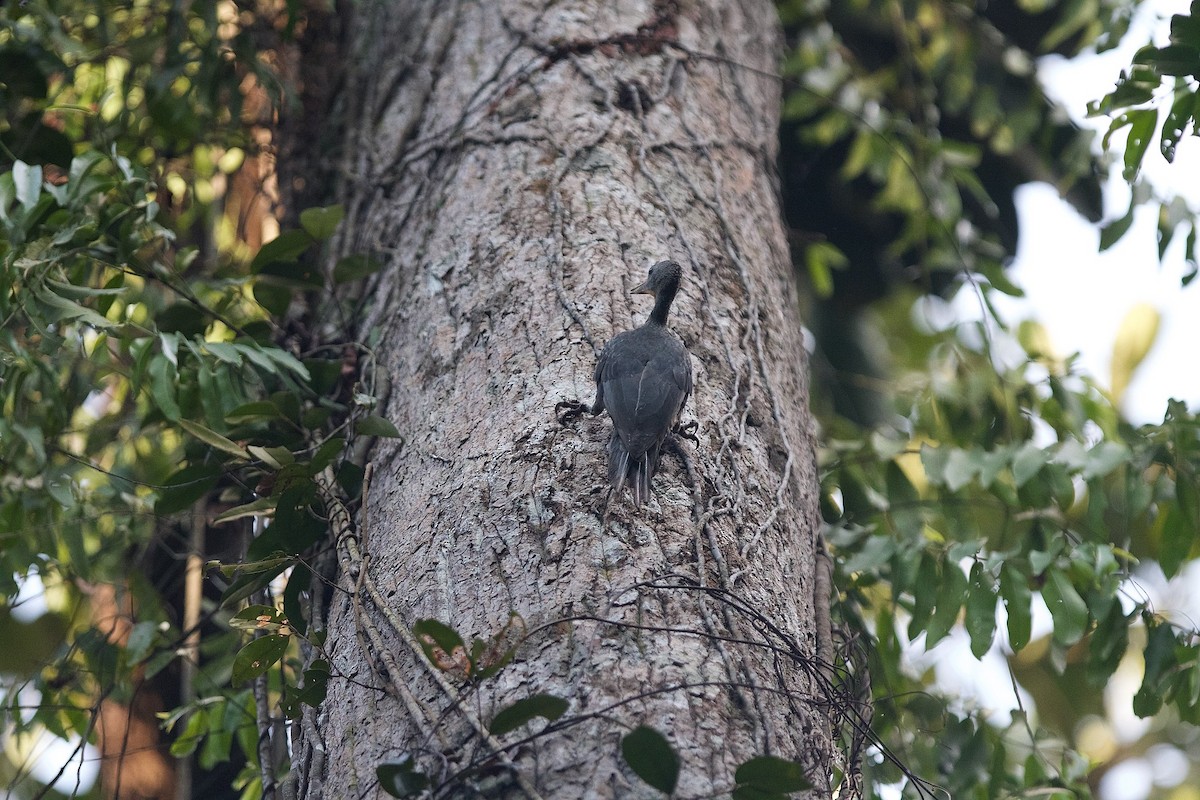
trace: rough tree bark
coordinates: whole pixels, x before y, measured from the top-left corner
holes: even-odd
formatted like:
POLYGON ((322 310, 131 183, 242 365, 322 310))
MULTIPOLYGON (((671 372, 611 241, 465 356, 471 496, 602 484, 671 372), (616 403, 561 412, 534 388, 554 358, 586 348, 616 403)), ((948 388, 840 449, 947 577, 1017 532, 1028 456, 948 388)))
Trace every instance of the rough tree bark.
POLYGON ((358 537, 340 543, 342 569, 328 612, 328 647, 337 673, 322 711, 305 719, 298 763, 303 797, 376 795, 375 766, 410 755, 446 797, 477 794, 553 798, 658 796, 621 760, 620 737, 644 723, 664 733, 681 758, 678 796, 711 796, 732 790, 737 765, 763 753, 800 761, 818 797, 828 797, 832 751, 818 664, 828 604, 818 579, 817 491, 800 322, 773 177, 779 102, 777 18, 768 0, 429 2, 364 2, 349 38, 343 253, 374 251, 388 264, 372 287, 361 338, 377 337, 376 354, 392 388, 385 412, 404 438, 379 444, 358 537), (644 320, 650 302, 627 292, 656 260, 670 257, 686 269, 671 325, 692 352, 696 389, 684 415, 699 422, 699 445, 685 442, 664 457, 649 504, 637 512, 626 495, 606 501, 607 417, 558 420, 554 407, 562 400, 592 401, 594 356, 609 337, 644 320), (474 687, 455 666, 443 672, 417 656, 406 628, 422 617, 440 620, 467 636, 515 635, 514 611, 527 632, 508 667, 474 687), (503 706, 536 693, 552 693, 570 702, 556 729, 497 755, 495 750, 543 729, 543 721, 490 740, 480 730, 503 706))

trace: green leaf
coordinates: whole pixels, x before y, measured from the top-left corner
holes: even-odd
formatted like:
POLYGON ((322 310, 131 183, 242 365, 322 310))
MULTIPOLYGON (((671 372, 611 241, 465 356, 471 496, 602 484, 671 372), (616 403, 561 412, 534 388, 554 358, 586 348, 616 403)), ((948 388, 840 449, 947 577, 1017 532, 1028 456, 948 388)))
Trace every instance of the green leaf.
POLYGON ((213 523, 219 524, 250 516, 271 516, 275 511, 277 502, 275 498, 267 497, 257 499, 249 503, 231 508, 214 518, 213 523))
MULTIPOLYGON (((304 364, 297 359, 291 353, 276 347, 259 348, 266 357, 280 366, 306 381, 310 380, 310 375, 304 364)), ((252 346, 258 348, 257 344, 252 346)))
POLYGON ((427 657, 433 660, 432 645, 437 645, 446 655, 451 655, 456 649, 461 648, 465 651, 465 643, 456 631, 447 625, 435 619, 422 619, 413 624, 412 632, 421 644, 427 657))
POLYGON ((734 777, 737 784, 759 789, 764 792, 785 794, 814 788, 805 773, 802 765, 796 762, 772 756, 760 756, 749 760, 738 767, 734 777))
POLYGON ((1122 443, 1115 441, 1107 440, 1099 443, 1087 452, 1087 460, 1082 472, 1082 477, 1088 480, 1106 475, 1111 472, 1119 466, 1128 462, 1130 458, 1130 449, 1122 443))
POLYGON ((654 729, 643 725, 638 727, 622 738, 621 743, 622 756, 633 772, 646 783, 652 787, 669 795, 674 791, 678 778, 680 766, 678 757, 664 736, 654 729))
POLYGON ((927 650, 947 635, 957 619, 967 592, 967 578, 957 563, 949 560, 942 563, 941 579, 937 592, 936 606, 927 628, 925 645, 927 650))
POLYGON ((1175 651, 1176 640, 1170 625, 1156 621, 1149 626, 1147 643, 1144 653, 1144 673, 1143 682, 1133 701, 1134 712, 1140 717, 1152 716, 1160 710, 1163 703, 1163 677, 1175 664, 1175 651))
POLYGON ((29 209, 36 205, 40 197, 42 185, 43 171, 41 165, 31 165, 19 160, 13 162, 12 171, 16 198, 22 207, 29 209))
POLYGON ((241 424, 247 422, 263 420, 282 419, 283 415, 277 406, 269 401, 261 400, 241 404, 224 415, 225 421, 231 424, 241 424))
POLYGON ((1000 588, 1007 612, 1007 627, 1009 638, 1009 645, 1014 652, 1018 652, 1028 644, 1031 636, 1031 603, 1032 595, 1026 577, 1013 565, 1006 563, 1001 568, 1000 588))
POLYGON ((1046 571, 1046 581, 1042 588, 1042 594, 1054 621, 1054 639, 1061 644, 1069 646, 1078 641, 1086 630, 1089 617, 1087 606, 1064 572, 1057 567, 1051 566, 1046 571))
POLYGON ((1188 126, 1193 122, 1193 118, 1196 108, 1196 94, 1189 89, 1178 93, 1165 119, 1160 138, 1160 152, 1168 163, 1173 162, 1177 146, 1188 126))
POLYGON ((254 282, 253 293, 254 299, 273 316, 279 317, 285 314, 291 303, 293 292, 291 288, 270 282, 271 278, 262 278, 254 282))
POLYGON ((295 459, 291 451, 284 447, 264 447, 249 445, 245 448, 253 456, 271 468, 277 470, 294 463, 295 459))
MULTIPOLYGON (((1191 551, 1196 528, 1189 522, 1180 502, 1178 506, 1168 505, 1156 522, 1155 527, 1159 544, 1159 563, 1166 578, 1171 578, 1176 575, 1191 551)), ((1182 481, 1176 484, 1177 495, 1196 492, 1195 488, 1182 481)))
POLYGON ((325 696, 328 680, 331 675, 331 668, 329 662, 323 659, 316 659, 304 672, 305 685, 301 692, 301 701, 313 707, 318 706, 325 696))
POLYGON ((1135 55, 1135 63, 1141 63, 1150 66, 1163 75, 1182 77, 1200 75, 1200 53, 1194 45, 1177 43, 1158 48, 1150 47, 1144 48, 1135 55))
POLYGON ((208 732, 209 726, 207 711, 201 708, 192 713, 183 732, 173 741, 170 747, 171 756, 180 757, 187 756, 194 752, 200 742, 208 732))
POLYGON ((991 575, 980 561, 972 566, 966 607, 965 626, 970 638, 972 654, 977 658, 982 658, 990 648, 995 632, 996 610, 996 588, 991 575))
POLYGON ((416 796, 425 790, 429 784, 428 777, 415 769, 411 756, 406 755, 402 760, 395 762, 386 762, 377 766, 376 773, 381 788, 392 797, 405 798, 416 796))
POLYGON ((155 505, 155 512, 161 515, 169 515, 190 507, 216 485, 221 473, 217 466, 203 463, 196 463, 183 468, 165 480, 155 505))
POLYGON ((250 460, 250 454, 242 447, 226 437, 192 421, 180 418, 177 423, 187 432, 196 438, 217 449, 245 460, 250 460))
MULTIPOLYGON (((275 559, 278 563, 275 567, 259 570, 255 569, 241 574, 225 589, 221 596, 220 603, 222 607, 236 604, 250 597, 267 586, 290 565, 292 559, 286 558, 275 559)), ((266 561, 252 562, 258 564, 267 563, 266 561)))
POLYGON ((236 685, 261 676, 283 657, 291 637, 278 634, 270 634, 253 640, 243 647, 235 656, 232 668, 232 683, 236 685))
POLYGON ((352 255, 341 258, 336 264, 333 271, 333 278, 335 283, 340 285, 364 278, 380 270, 383 265, 372 257, 364 255, 352 255))
POLYGON ((376 436, 388 438, 402 438, 398 430, 392 422, 378 415, 369 415, 357 420, 355 427, 356 433, 367 436, 376 436))
POLYGON ((343 207, 339 204, 326 207, 316 207, 303 210, 300 214, 300 222, 305 231, 314 239, 318 241, 323 241, 331 238, 344 215, 343 207))
POLYGON ((549 694, 536 694, 517 701, 499 711, 489 726, 490 733, 499 736, 521 727, 538 716, 552 722, 561 717, 568 707, 567 700, 549 694))
POLYGON ((910 640, 915 638, 926 629, 936 601, 938 588, 940 584, 937 573, 937 560, 927 552, 923 551, 912 590, 914 601, 907 633, 910 640))
POLYGON ((309 474, 317 474, 339 457, 344 449, 346 440, 340 437, 331 437, 323 442, 314 454, 308 466, 309 474))
POLYGON ((1124 236, 1131 226, 1134 218, 1134 205, 1132 204, 1124 216, 1101 227, 1100 234, 1099 250, 1103 252, 1111 247, 1124 236))
POLYGON ((952 448, 945 462, 943 475, 945 484, 953 493, 957 491, 970 483, 978 471, 978 466, 973 461, 968 452, 959 448, 952 448))
POLYGON ((178 377, 174 367, 164 356, 156 356, 151 359, 147 369, 150 379, 150 388, 152 397, 159 408, 168 419, 182 423, 185 420, 180 420, 181 411, 176 400, 176 389, 178 382, 178 377))
POLYGON ((285 620, 281 613, 275 607, 264 604, 251 604, 231 616, 229 621, 231 626, 238 629, 251 631, 263 629, 265 625, 276 624, 282 624, 285 620))
POLYGON ((139 662, 146 658, 159 637, 158 623, 151 621, 143 621, 134 624, 130 629, 125 645, 128 661, 135 663, 139 662))
POLYGON ((1035 475, 1047 463, 1048 457, 1042 450, 1031 442, 1027 442, 1014 454, 1011 468, 1013 473, 1015 485, 1019 488, 1035 475))
POLYGON ((314 242, 312 237, 303 231, 290 230, 282 232, 278 237, 263 245, 251 263, 251 271, 257 273, 270 264, 281 263, 294 263, 314 242))
POLYGON ((1145 152, 1153 136, 1157 123, 1157 109, 1135 109, 1124 113, 1113 124, 1114 128, 1127 124, 1130 128, 1124 151, 1124 166, 1123 175, 1127 181, 1133 181, 1139 173, 1145 152))
POLYGON ((1127 649, 1129 640, 1128 634, 1129 622, 1122 609, 1120 602, 1113 602, 1104 618, 1099 621, 1089 640, 1087 675, 1090 684, 1100 687, 1105 685, 1116 670, 1127 649))
POLYGON ((54 310, 47 313, 47 321, 59 321, 69 319, 77 319, 86 324, 99 330, 111 330, 117 327, 113 323, 90 308, 84 306, 70 299, 46 290, 35 291, 36 299, 54 310))

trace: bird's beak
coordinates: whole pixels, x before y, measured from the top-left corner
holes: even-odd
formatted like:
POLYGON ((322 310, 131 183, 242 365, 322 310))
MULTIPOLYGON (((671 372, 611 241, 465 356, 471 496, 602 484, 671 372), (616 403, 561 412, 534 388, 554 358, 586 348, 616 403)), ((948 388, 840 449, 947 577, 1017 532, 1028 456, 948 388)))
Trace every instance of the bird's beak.
POLYGON ((654 294, 653 290, 649 286, 649 280, 647 280, 630 290, 630 294, 636 294, 640 293, 645 294, 654 294))

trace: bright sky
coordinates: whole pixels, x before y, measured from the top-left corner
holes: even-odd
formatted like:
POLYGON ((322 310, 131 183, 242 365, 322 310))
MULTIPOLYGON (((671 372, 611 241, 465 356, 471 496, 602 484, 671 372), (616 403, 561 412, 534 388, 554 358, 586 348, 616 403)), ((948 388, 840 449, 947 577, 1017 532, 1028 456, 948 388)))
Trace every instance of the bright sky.
MULTIPOLYGON (((1124 411, 1133 422, 1161 422, 1169 397, 1185 400, 1193 407, 1200 404, 1200 377, 1195 350, 1200 336, 1200 278, 1187 288, 1181 288, 1180 277, 1186 273, 1183 250, 1186 233, 1178 233, 1161 267, 1156 257, 1157 206, 1141 208, 1124 239, 1104 253, 1098 253, 1099 229, 1082 218, 1046 184, 1032 184, 1019 189, 1020 247, 1009 274, 1027 292, 1027 301, 1003 305, 1015 321, 1029 316, 1044 324, 1061 355, 1079 351, 1083 368, 1107 386, 1110 373, 1110 356, 1117 329, 1129 309, 1139 302, 1149 303, 1162 314, 1157 342, 1135 376, 1124 400, 1124 411)), ((1086 103, 1107 94, 1140 45, 1151 39, 1164 45, 1171 14, 1188 12, 1188 0, 1154 0, 1144 4, 1122 46, 1103 54, 1082 56, 1071 60, 1055 57, 1043 59, 1039 67, 1048 93, 1064 105, 1078 125, 1106 131, 1107 118, 1085 119, 1086 103)), ((1200 141, 1188 135, 1178 148, 1175 163, 1169 164, 1159 155, 1156 136, 1144 160, 1144 176, 1162 192, 1186 196, 1193 208, 1200 208, 1200 141)), ((1129 190, 1117 171, 1106 187, 1106 218, 1122 217, 1128 207, 1129 190)), ((1123 133, 1114 137, 1114 149, 1123 139, 1123 133)))

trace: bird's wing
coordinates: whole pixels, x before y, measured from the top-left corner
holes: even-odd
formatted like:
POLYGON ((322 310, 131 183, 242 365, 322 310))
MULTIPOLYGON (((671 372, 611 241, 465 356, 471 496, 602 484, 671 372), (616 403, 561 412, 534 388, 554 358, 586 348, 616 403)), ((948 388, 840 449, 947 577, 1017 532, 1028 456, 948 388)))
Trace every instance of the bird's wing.
MULTIPOLYGON (((690 376, 685 374, 682 386, 676 374, 678 365, 677 356, 669 350, 650 353, 626 350, 604 365, 600 379, 606 407, 623 442, 631 455, 636 456, 646 452, 665 437, 688 393, 686 387, 690 385, 690 376)), ((685 371, 690 374, 690 367, 685 371)))
POLYGON ((693 377, 691 360, 686 350, 681 347, 682 359, 676 362, 672 372, 672 376, 676 385, 682 393, 676 413, 676 421, 693 390, 693 377))
POLYGON ((590 414, 597 415, 605 410, 606 405, 604 395, 603 375, 608 367, 608 363, 611 359, 609 347, 605 347, 601 352, 596 364, 593 375, 593 379, 596 385, 596 394, 595 399, 590 410, 590 414))

